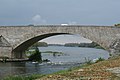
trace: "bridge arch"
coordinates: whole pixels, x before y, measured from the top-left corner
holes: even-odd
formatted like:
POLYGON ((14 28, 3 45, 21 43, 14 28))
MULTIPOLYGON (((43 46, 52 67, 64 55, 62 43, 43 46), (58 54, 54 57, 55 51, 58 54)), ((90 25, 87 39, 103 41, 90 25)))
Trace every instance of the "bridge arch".
POLYGON ((26 41, 25 41, 17 46, 12 50, 12 56, 15 58, 25 58, 25 53, 24 55, 25 50, 26 50, 35 43, 45 38, 57 35, 63 35, 64 34, 73 35, 69 33, 50 33, 48 34, 43 34, 38 36, 32 37, 34 38, 29 39, 26 41))
MULTIPOLYGON (((25 50, 26 50, 35 43, 39 41, 48 37, 59 35, 64 35, 65 34, 70 35, 74 35, 76 34, 68 33, 48 33, 44 34, 41 34, 38 36, 33 37, 23 42, 17 46, 12 50, 12 54, 13 58, 21 58, 19 59, 27 57, 25 55, 25 50)), ((85 36, 83 37, 97 43, 98 44, 102 47, 105 48, 105 47, 100 44, 99 44, 100 43, 92 40, 88 37, 86 38, 85 36)), ((82 37, 84 36, 79 35, 82 37)))

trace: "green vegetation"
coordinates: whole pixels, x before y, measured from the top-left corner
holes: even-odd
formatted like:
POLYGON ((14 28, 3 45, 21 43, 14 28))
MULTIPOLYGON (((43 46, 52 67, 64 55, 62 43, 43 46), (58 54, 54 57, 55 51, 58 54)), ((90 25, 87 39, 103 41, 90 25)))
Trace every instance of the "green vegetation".
POLYGON ((30 51, 29 50, 25 51, 26 56, 28 57, 33 54, 35 53, 35 49, 34 49, 30 51))
POLYGON ((36 46, 35 52, 36 53, 34 53, 29 56, 29 60, 31 61, 35 61, 40 62, 42 61, 41 51, 40 53, 39 50, 36 46))
POLYGON ((112 55, 110 52, 109 54, 110 58, 112 55))
POLYGON ((120 27, 120 23, 116 24, 113 26, 120 27))
POLYGON ((90 66, 87 64, 82 64, 79 66, 70 68, 66 70, 62 70, 54 73, 52 73, 57 75, 58 74, 67 74, 69 72, 76 71, 74 70, 79 70, 80 68, 84 68, 90 66))
MULTIPOLYGON (((48 53, 53 54, 53 56, 59 55, 57 56, 62 55, 65 53, 61 52, 57 52, 51 51, 46 51, 44 52, 40 52, 43 53, 48 53)), ((35 52, 36 54, 35 49, 30 49, 32 50, 27 50, 25 53, 27 56, 28 57, 34 54, 35 52)))
POLYGON ((54 55, 52 56, 60 56, 64 54, 63 52, 56 52, 50 51, 46 51, 41 53, 49 53, 54 55))
POLYGON ((85 56, 85 62, 87 65, 91 65, 92 63, 92 59, 91 61, 88 57, 88 60, 85 56))
POLYGON ((92 60, 91 61, 88 57, 88 60, 85 56, 85 64, 89 65, 100 62, 105 60, 105 59, 100 57, 92 60))
POLYGON ((32 47, 47 47, 49 45, 45 42, 38 42, 36 43, 31 46, 32 47))
POLYGON ((34 74, 36 75, 26 76, 10 76, 6 78, 2 79, 5 80, 36 80, 34 79, 40 78, 46 75, 39 75, 41 74, 38 75, 34 74))
POLYGON ((62 52, 58 52, 50 51, 46 51, 44 52, 40 52, 42 53, 46 53, 57 54, 65 54, 62 52))
POLYGON ((9 57, 4 56, 2 57, 3 56, 0 57, 1 61, 5 63, 8 58, 9 60, 9 57))
POLYGON ((54 58, 56 56, 60 56, 64 54, 63 52, 56 52, 50 51, 46 51, 41 53, 48 53, 53 54, 54 58))
POLYGON ((9 57, 5 56, 0 56, 0 59, 9 59, 9 57))
POLYGON ((94 48, 99 49, 104 49, 104 48, 98 45, 99 46, 95 46, 94 48))
POLYGON ((105 59, 100 57, 100 59, 99 57, 97 61, 96 59, 96 63, 101 62, 99 61, 104 61, 105 59))
MULTIPOLYGON (((44 42, 38 42, 32 45, 31 47, 30 47, 25 51, 25 53, 27 57, 33 56, 39 54, 40 52, 39 53, 38 52, 36 53, 36 49, 37 47, 47 47, 48 46, 47 43, 44 42), (36 53, 36 54, 35 54, 36 53)), ((38 49, 37 51, 39 51, 38 49)))
POLYGON ((52 73, 57 75, 58 74, 67 74, 67 73, 72 71, 79 70, 81 68, 86 68, 91 65, 105 60, 106 59, 99 57, 101 58, 97 58, 99 59, 95 61, 97 62, 93 63, 91 59, 90 61, 90 59, 85 57, 85 63, 80 65, 80 66, 70 68, 66 70, 62 70, 54 73, 52 73))
POLYGON ((80 44, 78 43, 67 43, 63 46, 70 47, 79 47, 80 44))
POLYGON ((94 42, 91 43, 67 43, 63 46, 70 47, 87 47, 100 49, 105 49, 96 43, 94 42))

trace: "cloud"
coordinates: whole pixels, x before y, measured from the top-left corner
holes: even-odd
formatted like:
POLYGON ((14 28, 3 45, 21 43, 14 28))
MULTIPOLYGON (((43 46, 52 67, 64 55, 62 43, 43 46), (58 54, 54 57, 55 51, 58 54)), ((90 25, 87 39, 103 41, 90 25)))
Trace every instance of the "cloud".
POLYGON ((42 19, 42 17, 38 14, 32 17, 32 19, 33 23, 36 24, 46 24, 46 20, 42 19))

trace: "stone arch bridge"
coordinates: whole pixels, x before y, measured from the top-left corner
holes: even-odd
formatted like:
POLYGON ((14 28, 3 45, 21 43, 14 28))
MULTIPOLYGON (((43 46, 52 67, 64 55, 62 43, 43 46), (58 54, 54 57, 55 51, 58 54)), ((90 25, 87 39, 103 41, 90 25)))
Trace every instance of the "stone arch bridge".
POLYGON ((1 26, 0 29, 0 56, 5 56, 11 58, 24 58, 24 51, 33 44, 38 41, 51 36, 63 34, 79 34, 85 38, 89 39, 97 43, 103 47, 107 50, 114 54, 120 52, 120 29, 119 27, 111 26, 90 26, 72 25, 41 25, 39 26, 1 26))

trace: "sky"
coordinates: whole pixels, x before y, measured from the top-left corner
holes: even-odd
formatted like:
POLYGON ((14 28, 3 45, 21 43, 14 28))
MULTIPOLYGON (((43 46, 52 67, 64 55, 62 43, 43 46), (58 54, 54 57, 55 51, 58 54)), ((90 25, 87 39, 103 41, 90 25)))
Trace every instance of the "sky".
POLYGON ((40 41, 41 42, 45 42, 49 44, 59 44, 72 43, 91 43, 92 41, 88 39, 81 37, 83 36, 77 35, 56 35, 58 36, 54 36, 46 38, 40 41))
POLYGON ((89 25, 113 25, 117 23, 120 23, 120 9, 119 11, 120 5, 120 0, 0 0, 0 25, 26 25, 33 24, 37 25, 46 24, 72 24, 89 25))
MULTIPOLYGON (((8 26, 27 25, 32 24, 36 25, 53 24, 67 24, 88 25, 113 25, 117 23, 120 23, 120 9, 119 11, 120 5, 120 0, 0 0, 0 26, 8 26)), ((63 44, 63 40, 64 42, 67 41, 68 43, 68 40, 65 40, 65 38, 70 40, 71 42, 74 41, 74 42, 78 41, 78 43, 82 41, 86 41, 86 40, 79 36, 77 38, 72 36, 68 36, 62 35, 64 36, 53 37, 53 39, 51 39, 52 37, 45 40, 45 41, 49 43, 55 42, 59 41, 58 42, 63 44), (55 40, 57 41, 54 41, 55 40)))

